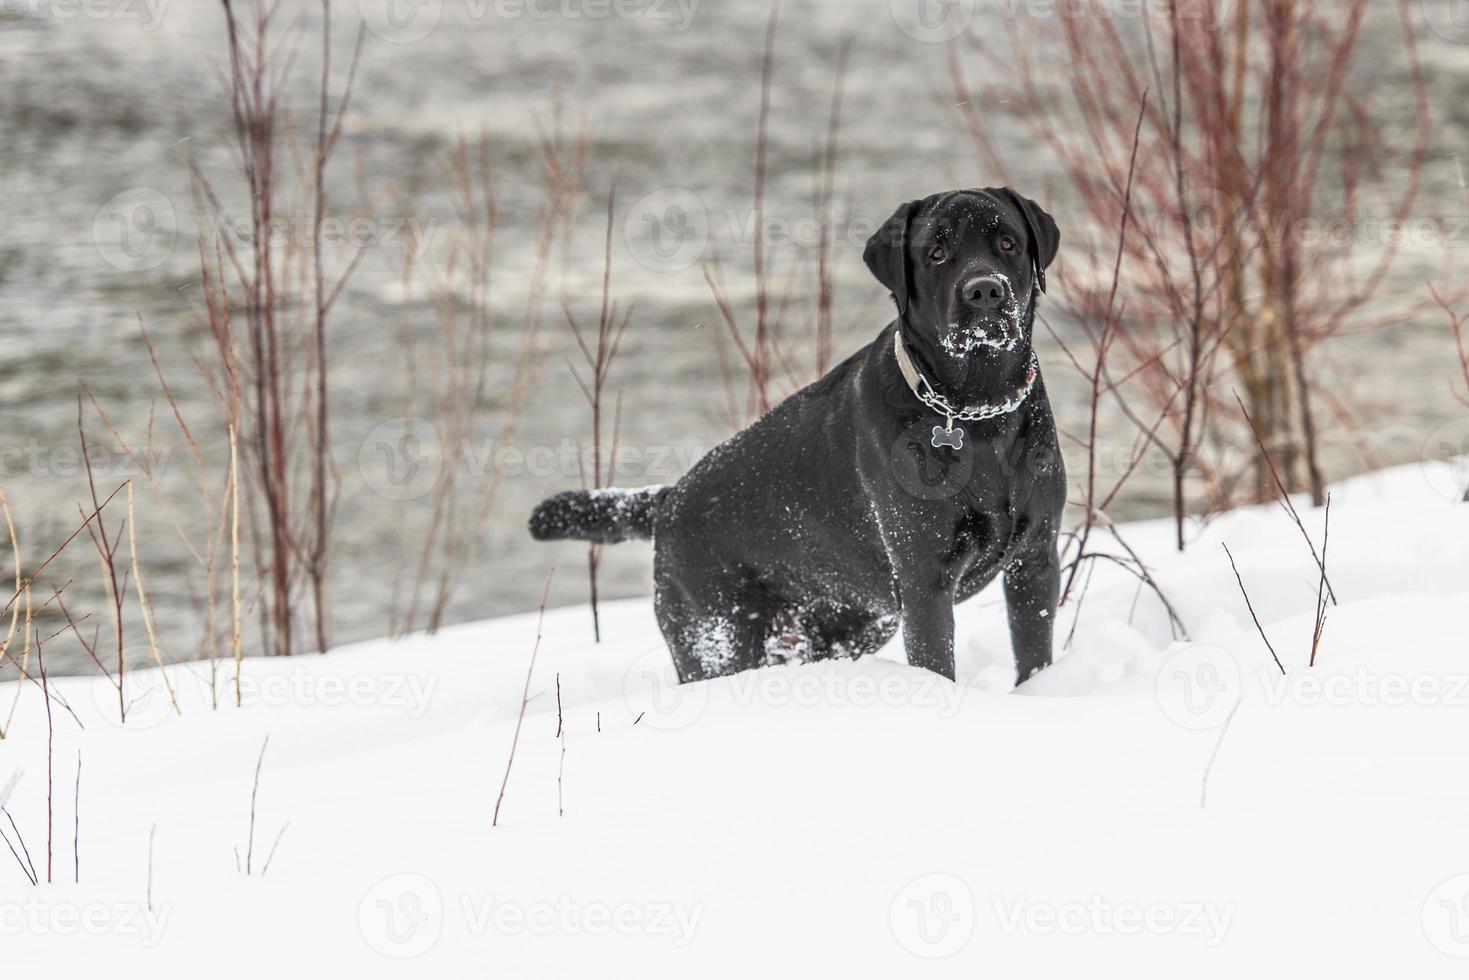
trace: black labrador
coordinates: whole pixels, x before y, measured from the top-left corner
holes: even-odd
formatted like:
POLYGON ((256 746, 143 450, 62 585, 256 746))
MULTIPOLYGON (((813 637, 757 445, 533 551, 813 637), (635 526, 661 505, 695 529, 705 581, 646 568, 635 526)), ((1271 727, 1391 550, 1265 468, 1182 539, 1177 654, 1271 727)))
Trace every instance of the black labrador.
POLYGON ((609 542, 652 537, 655 542, 655 611, 682 681, 698 680, 792 659, 860 656, 880 648, 901 626, 909 663, 954 678, 954 606, 1002 574, 1019 681, 1050 665, 1059 575, 1057 539, 1067 483, 1053 418, 1032 347, 1035 311, 1060 240, 1055 222, 1039 205, 1005 187, 945 192, 902 205, 867 244, 863 260, 896 301, 898 317, 863 349, 714 450, 672 487, 563 493, 540 504, 528 522, 534 538, 609 542))

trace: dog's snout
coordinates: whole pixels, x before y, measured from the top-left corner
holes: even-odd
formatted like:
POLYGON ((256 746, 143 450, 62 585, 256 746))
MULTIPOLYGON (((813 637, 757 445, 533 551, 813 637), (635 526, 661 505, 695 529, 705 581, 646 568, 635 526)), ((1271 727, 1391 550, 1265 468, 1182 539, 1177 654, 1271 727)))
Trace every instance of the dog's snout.
POLYGON ((962 291, 965 302, 980 309, 988 311, 997 310, 1007 302, 1008 291, 1004 282, 995 275, 981 275, 970 279, 964 283, 962 291))

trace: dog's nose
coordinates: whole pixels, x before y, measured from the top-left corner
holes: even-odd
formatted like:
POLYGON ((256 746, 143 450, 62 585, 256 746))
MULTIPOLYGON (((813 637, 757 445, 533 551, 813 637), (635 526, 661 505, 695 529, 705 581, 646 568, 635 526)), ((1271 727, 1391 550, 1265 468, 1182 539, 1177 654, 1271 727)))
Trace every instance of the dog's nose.
POLYGON ((983 275, 968 280, 964 285, 962 290, 964 301, 982 310, 991 311, 1000 308, 1007 300, 1007 290, 1003 281, 994 275, 983 275))

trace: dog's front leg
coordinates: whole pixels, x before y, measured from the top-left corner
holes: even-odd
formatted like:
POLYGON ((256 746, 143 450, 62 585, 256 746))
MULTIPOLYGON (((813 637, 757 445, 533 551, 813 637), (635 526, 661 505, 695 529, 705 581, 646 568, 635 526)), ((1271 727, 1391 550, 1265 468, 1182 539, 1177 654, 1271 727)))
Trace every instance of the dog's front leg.
POLYGON ((915 583, 904 588, 900 596, 903 636, 909 665, 928 669, 953 681, 955 677, 953 594, 949 588, 936 581, 921 585, 915 583))
POLYGON ((1054 622, 1060 582, 1059 559, 1052 547, 1018 559, 1007 568, 1004 575, 1004 585, 1013 651, 1017 666, 1018 684, 1051 664, 1054 622))

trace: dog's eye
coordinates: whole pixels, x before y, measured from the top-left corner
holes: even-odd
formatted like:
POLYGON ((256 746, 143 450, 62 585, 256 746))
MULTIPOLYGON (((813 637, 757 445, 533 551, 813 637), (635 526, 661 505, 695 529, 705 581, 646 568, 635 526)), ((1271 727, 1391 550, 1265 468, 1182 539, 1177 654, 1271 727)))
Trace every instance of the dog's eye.
POLYGON ((1008 253, 1012 253, 1018 251, 1018 245, 1012 237, 1008 236, 1002 236, 999 240, 998 245, 1001 252, 1008 253))
POLYGON ((929 251, 928 256, 929 262, 936 265, 941 264, 948 258, 947 251, 941 246, 935 246, 929 251))

